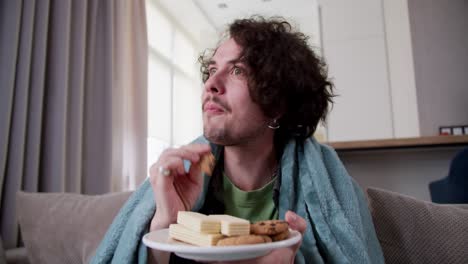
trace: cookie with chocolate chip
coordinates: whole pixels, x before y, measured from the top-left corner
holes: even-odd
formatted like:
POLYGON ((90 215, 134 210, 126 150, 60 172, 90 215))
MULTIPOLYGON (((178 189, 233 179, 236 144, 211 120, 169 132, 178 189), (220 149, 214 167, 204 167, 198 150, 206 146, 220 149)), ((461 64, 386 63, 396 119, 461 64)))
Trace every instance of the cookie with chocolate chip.
POLYGON ((284 240, 288 238, 290 231, 289 233, 289 229, 287 229, 287 230, 278 234, 270 236, 271 238, 274 242, 284 240))
POLYGON ((287 222, 283 220, 269 220, 265 221, 260 221, 253 224, 251 224, 251 226, 250 230, 251 234, 272 236, 277 235, 284 232, 288 230, 289 226, 287 222))

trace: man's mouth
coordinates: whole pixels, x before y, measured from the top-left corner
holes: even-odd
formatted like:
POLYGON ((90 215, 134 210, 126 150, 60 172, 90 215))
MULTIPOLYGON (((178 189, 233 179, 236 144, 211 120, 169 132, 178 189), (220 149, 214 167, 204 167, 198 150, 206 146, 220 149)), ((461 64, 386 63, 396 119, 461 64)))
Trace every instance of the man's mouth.
POLYGON ((205 113, 214 114, 221 114, 225 112, 223 108, 217 104, 212 102, 209 102, 205 103, 203 110, 205 113))

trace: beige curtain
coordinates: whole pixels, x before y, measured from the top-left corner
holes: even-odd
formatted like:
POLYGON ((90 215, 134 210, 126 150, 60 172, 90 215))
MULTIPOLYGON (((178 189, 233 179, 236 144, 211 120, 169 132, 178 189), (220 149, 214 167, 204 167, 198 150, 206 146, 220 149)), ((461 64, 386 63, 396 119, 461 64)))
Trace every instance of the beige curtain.
POLYGON ((93 194, 133 189, 146 178, 146 120, 147 46, 145 0, 0 0, 0 120, 0 232, 6 249, 14 247, 18 244, 18 231, 15 216, 15 195, 18 190, 37 192, 69 192, 93 194))

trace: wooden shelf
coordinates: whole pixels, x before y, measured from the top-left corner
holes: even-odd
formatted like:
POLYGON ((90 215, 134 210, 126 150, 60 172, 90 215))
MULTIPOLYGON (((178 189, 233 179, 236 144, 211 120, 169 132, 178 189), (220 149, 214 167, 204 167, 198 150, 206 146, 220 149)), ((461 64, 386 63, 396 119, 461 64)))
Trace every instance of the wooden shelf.
POLYGON ((330 142, 325 142, 324 144, 330 145, 338 151, 367 150, 385 149, 406 148, 425 148, 429 147, 452 146, 468 146, 468 135, 462 135, 458 136, 432 136, 428 137, 408 138, 390 139, 374 140, 352 141, 330 142))

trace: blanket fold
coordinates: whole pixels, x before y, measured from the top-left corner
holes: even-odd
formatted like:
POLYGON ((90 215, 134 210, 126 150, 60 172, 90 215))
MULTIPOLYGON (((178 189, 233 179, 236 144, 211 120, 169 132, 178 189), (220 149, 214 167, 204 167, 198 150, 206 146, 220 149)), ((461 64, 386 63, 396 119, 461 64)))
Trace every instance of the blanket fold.
MULTIPOLYGON (((281 182, 279 202, 279 215, 283 220, 287 210, 292 210, 308 221, 308 227, 304 235, 300 250, 296 256, 295 263, 384 263, 383 255, 374 228, 363 192, 349 175, 333 149, 327 146, 319 144, 315 139, 311 138, 299 144, 293 139, 286 145, 281 161, 281 182)), ((146 263, 147 251, 141 240, 144 234, 148 232, 148 227, 156 209, 151 185, 147 179, 129 199, 117 215, 98 248, 90 263, 146 263)), ((205 177, 205 188, 193 210, 197 211, 203 204, 209 177, 205 177)), ((194 142, 208 142, 202 137, 194 142)))

